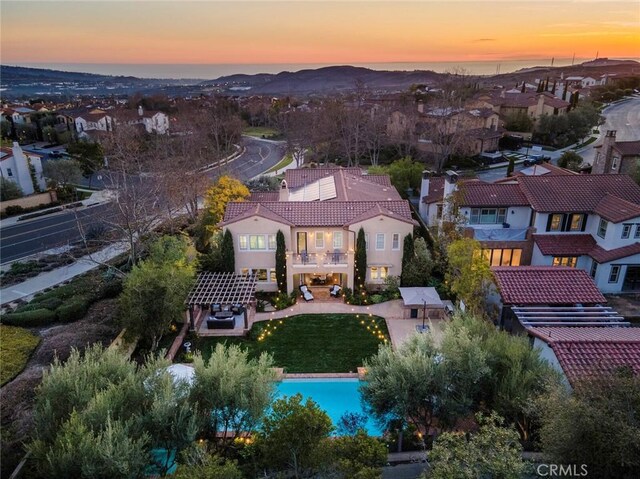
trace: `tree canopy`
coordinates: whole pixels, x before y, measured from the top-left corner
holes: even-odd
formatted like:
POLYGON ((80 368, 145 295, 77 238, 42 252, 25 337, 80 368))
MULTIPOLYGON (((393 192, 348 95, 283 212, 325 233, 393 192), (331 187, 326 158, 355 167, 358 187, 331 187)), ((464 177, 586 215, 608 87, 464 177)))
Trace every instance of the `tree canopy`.
POLYGON ((493 277, 487 259, 483 257, 480 242, 469 238, 463 238, 454 241, 447 247, 448 259, 448 266, 446 277, 451 291, 464 302, 467 308, 475 314, 485 314, 485 307, 486 297, 493 277))
POLYGON ((210 233, 216 229, 216 225, 223 219, 225 209, 227 204, 234 201, 242 201, 250 195, 248 188, 240 181, 229 176, 224 175, 219 178, 207 191, 205 195, 205 206, 207 214, 204 218, 206 222, 206 230, 210 233))

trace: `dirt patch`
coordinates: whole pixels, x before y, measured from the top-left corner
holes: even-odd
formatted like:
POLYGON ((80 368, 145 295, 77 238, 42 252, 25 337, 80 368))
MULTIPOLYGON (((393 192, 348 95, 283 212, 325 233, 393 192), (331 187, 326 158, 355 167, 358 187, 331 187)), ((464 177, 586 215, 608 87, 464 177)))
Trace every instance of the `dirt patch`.
POLYGON ((24 453, 23 445, 29 438, 33 425, 32 410, 35 390, 42 378, 42 371, 51 364, 55 355, 63 361, 68 358, 72 348, 84 349, 88 345, 98 342, 108 346, 117 335, 119 330, 115 315, 117 299, 105 299, 93 304, 84 318, 73 323, 31 329, 42 337, 41 343, 32 356, 26 367, 20 375, 0 389, 0 425, 2 429, 1 461, 0 478, 8 477, 24 453))
POLYGON ((636 293, 637 294, 611 295, 605 295, 609 306, 610 306, 627 320, 635 324, 640 324, 640 294, 636 293))

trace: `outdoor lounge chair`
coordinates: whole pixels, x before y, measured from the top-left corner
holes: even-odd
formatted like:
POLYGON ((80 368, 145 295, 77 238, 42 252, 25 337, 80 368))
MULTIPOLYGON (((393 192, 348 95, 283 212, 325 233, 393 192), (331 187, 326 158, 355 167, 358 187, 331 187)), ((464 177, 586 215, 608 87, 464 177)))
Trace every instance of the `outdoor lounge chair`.
POLYGON ((300 288, 300 290, 302 294, 305 301, 310 301, 314 299, 313 295, 311 293, 306 285, 301 285, 300 288))
POLYGON ((340 295, 341 289, 342 289, 340 285, 335 284, 331 286, 329 290, 330 292, 330 296, 334 297, 338 297, 340 295))

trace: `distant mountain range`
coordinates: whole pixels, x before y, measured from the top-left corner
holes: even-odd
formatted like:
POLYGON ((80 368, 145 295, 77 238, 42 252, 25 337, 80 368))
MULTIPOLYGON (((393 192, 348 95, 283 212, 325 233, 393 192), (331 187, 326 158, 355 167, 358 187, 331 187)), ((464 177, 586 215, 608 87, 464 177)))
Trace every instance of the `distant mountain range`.
MULTIPOLYGON (((190 96, 214 92, 239 95, 258 94, 284 95, 288 94, 301 96, 354 90, 359 82, 375 92, 404 91, 414 84, 434 85, 448 75, 429 71, 383 71, 351 66, 334 66, 273 74, 238 74, 220 77, 214 80, 152 79, 129 76, 115 76, 13 66, 0 65, 1 93, 3 98, 70 97, 82 95, 97 96, 124 96, 137 92, 146 94, 163 93, 170 96, 190 96)), ((511 73, 482 78, 482 83, 528 81, 548 75, 595 75, 605 73, 628 74, 640 74, 640 63, 630 60, 618 60, 600 59, 573 66, 559 67, 534 67, 511 73)))

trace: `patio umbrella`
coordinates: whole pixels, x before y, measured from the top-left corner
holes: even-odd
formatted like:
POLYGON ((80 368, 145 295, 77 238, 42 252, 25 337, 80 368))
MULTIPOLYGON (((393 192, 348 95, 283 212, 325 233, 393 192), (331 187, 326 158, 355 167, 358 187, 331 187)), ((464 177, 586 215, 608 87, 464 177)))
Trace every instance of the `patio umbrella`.
POLYGON ((192 384, 194 377, 195 372, 194 367, 183 364, 173 364, 166 369, 173 377, 174 381, 183 381, 190 385, 192 384))

